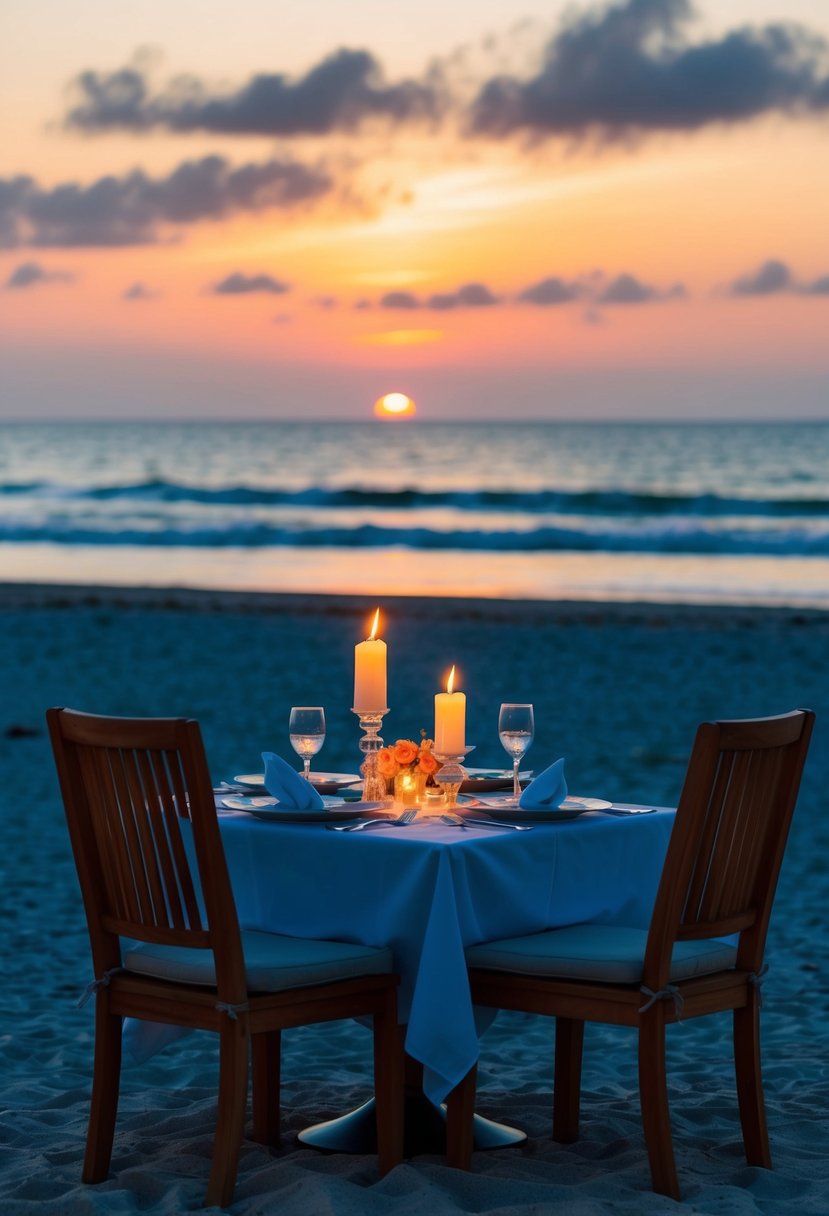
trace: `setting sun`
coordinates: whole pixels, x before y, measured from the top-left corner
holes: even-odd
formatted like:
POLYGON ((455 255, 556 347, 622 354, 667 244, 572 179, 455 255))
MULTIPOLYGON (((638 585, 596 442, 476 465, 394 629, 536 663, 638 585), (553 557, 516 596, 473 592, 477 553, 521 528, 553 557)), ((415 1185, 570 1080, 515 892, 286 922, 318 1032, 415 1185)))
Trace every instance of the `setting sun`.
POLYGON ((374 405, 374 412, 377 417, 385 420, 396 419, 409 419, 415 416, 416 410, 415 402, 406 394, 399 392, 390 392, 377 399, 374 405))

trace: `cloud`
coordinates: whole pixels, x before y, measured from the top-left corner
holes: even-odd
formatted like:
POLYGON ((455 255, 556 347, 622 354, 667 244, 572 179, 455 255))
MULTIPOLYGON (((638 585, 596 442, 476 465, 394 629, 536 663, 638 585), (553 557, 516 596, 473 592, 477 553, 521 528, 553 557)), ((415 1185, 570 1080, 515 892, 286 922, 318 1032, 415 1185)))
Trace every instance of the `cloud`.
POLYGON ((213 286, 212 290, 213 294, 226 294, 230 295, 264 293, 280 295, 289 291, 291 286, 265 273, 254 275, 246 275, 240 272, 234 272, 213 286))
POLYGON ((165 89, 153 95, 145 70, 139 63, 109 73, 84 70, 72 81, 79 99, 64 118, 67 126, 89 132, 117 129, 144 131, 158 126, 179 132, 204 131, 225 134, 288 136, 329 134, 334 131, 354 129, 367 119, 382 119, 395 123, 439 114, 443 104, 440 88, 434 75, 423 80, 386 84, 379 61, 366 50, 341 48, 328 55, 301 77, 293 80, 280 73, 257 74, 234 92, 220 94, 193 77, 175 77, 165 89))
POLYGON ((35 262, 25 262, 16 267, 5 282, 5 288, 9 290, 18 289, 25 289, 38 284, 54 282, 62 282, 66 283, 74 281, 75 276, 69 272, 48 270, 39 263, 35 262))
POLYGON ((158 293, 148 288, 141 282, 135 282, 122 292, 122 299, 128 301, 146 301, 158 298, 158 293))
POLYGON ((384 294, 380 300, 380 307, 385 309, 412 310, 420 308, 421 304, 419 300, 414 294, 403 291, 393 291, 384 294))
POLYGON ((485 285, 477 283, 469 283, 450 293, 437 293, 430 296, 425 306, 433 310, 442 311, 460 308, 472 308, 487 307, 499 304, 499 299, 485 285))
POLYGON ((43 189, 30 177, 0 180, 0 246, 70 247, 77 246, 110 247, 157 243, 167 226, 182 226, 205 220, 217 220, 239 212, 287 209, 315 201, 333 189, 333 183, 326 171, 283 158, 233 167, 223 158, 215 155, 181 163, 167 177, 153 178, 138 169, 122 177, 104 176, 87 186, 71 182, 43 189))
POLYGON ((772 258, 767 260, 754 270, 734 280, 728 288, 729 294, 736 296, 767 296, 785 293, 818 296, 829 296, 829 274, 820 276, 810 282, 798 283, 790 267, 781 260, 772 258))
POLYGON ((731 294, 739 296, 764 296, 791 290, 794 284, 790 268, 784 263, 776 259, 769 259, 754 271, 735 280, 730 287, 731 294))
POLYGON ((604 286, 596 298, 598 304, 637 304, 660 300, 683 298, 686 293, 683 284, 676 284, 667 289, 660 289, 648 284, 628 273, 621 273, 604 286))
POLYGON ((514 133, 582 137, 593 131, 612 139, 636 132, 667 130, 693 131, 712 123, 744 121, 771 111, 793 113, 829 110, 829 75, 824 74, 828 46, 820 34, 793 23, 741 27, 709 41, 691 42, 687 29, 696 13, 690 0, 626 0, 619 4, 568 15, 546 47, 538 74, 522 79, 504 74, 484 82, 470 108, 467 125, 472 134, 506 137, 514 133))
MULTIPOLYGON (((451 292, 433 294, 424 301, 414 294, 406 291, 392 291, 384 294, 378 303, 381 308, 392 310, 405 310, 426 309, 436 311, 447 311, 459 308, 471 308, 490 307, 501 302, 485 285, 478 283, 468 283, 451 292)), ((368 302, 360 301, 358 307, 368 307, 368 302)))
POLYGON ((805 294, 823 296, 829 296, 829 274, 821 276, 810 283, 805 285, 803 289, 805 294))
POLYGON ((518 296, 518 301, 539 306, 551 306, 570 302, 580 297, 583 293, 583 285, 573 282, 569 283, 557 276, 552 276, 541 280, 521 291, 518 296))
MULTIPOLYGON (((387 292, 378 300, 381 309, 410 311, 417 310, 445 311, 461 308, 491 307, 498 305, 528 304, 543 307, 565 304, 578 300, 591 301, 598 304, 632 304, 681 298, 687 294, 684 286, 678 283, 664 289, 653 286, 626 272, 610 279, 601 271, 595 271, 570 281, 558 276, 549 276, 523 289, 513 299, 497 295, 486 285, 478 283, 467 284, 451 292, 433 294, 423 299, 411 292, 398 290, 387 292)), ((365 309, 371 306, 368 301, 362 300, 354 307, 365 309)))

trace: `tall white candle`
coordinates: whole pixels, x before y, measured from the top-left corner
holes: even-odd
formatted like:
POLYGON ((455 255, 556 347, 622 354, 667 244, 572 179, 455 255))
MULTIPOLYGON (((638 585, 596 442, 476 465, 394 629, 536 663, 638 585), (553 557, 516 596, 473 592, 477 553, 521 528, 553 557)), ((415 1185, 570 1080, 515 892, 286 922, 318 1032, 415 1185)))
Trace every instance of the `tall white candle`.
POLYGON ((465 727, 466 697, 464 693, 453 691, 454 686, 455 668, 453 665, 447 683, 447 692, 435 694, 435 717, 434 748, 435 754, 452 755, 461 755, 465 748, 465 727))
POLYGON ((379 621, 379 608, 377 609, 369 638, 355 646, 354 710, 365 713, 387 711, 387 647, 385 642, 376 637, 379 621))

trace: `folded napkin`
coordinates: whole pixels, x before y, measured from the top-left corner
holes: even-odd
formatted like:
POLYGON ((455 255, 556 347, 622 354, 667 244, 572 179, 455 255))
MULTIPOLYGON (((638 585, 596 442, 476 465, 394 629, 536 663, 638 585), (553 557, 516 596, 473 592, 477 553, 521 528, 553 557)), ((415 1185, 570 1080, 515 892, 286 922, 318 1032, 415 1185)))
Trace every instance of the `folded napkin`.
POLYGON ((564 775, 564 759, 560 758, 545 769, 529 784, 520 797, 519 806, 524 809, 552 809, 558 807, 567 797, 567 785, 564 775))
POLYGON ((318 791, 277 754, 270 752, 262 752, 262 758, 265 766, 264 779, 264 786, 282 808, 296 810, 323 810, 325 805, 318 791))

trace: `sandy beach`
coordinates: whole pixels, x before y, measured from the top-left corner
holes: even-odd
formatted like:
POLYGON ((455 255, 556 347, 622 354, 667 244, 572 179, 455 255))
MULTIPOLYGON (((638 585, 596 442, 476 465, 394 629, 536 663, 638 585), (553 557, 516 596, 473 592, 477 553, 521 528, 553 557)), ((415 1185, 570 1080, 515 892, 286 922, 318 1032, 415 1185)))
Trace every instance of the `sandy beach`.
MULTIPOLYGON (((829 614, 810 610, 417 599, 384 602, 392 710, 383 728, 389 739, 432 730, 432 699, 451 663, 458 666, 468 698, 468 735, 478 764, 504 764, 495 729, 500 701, 533 701, 538 732, 529 759, 536 769, 563 754, 572 791, 619 800, 675 804, 695 728, 703 719, 767 715, 806 705, 819 715, 770 928, 764 1022, 764 1068, 774 1172, 745 1167, 739 1132, 727 1018, 721 1015, 672 1030, 669 1059, 674 1136, 684 1203, 652 1195, 639 1122, 634 1036, 591 1027, 585 1057, 582 1138, 566 1148, 550 1141, 551 1027, 540 1019, 502 1014, 482 1041, 479 1109, 530 1133, 525 1146, 475 1155, 471 1175, 448 1170, 437 1156, 414 1158, 379 1181, 371 1158, 320 1154, 297 1145, 295 1132, 368 1096, 369 1038, 350 1022, 285 1036, 283 1147, 275 1152, 245 1141, 232 1213, 290 1216, 479 1212, 495 1216, 560 1211, 572 1216, 685 1211, 721 1216, 829 1212, 829 988, 825 975, 829 889, 829 614)), ((216 1049, 209 1036, 194 1035, 140 1066, 126 1062, 111 1178, 94 1188, 80 1183, 91 1065, 93 1009, 75 1005, 91 975, 86 931, 44 721, 45 708, 59 704, 101 713, 196 716, 202 725, 214 781, 257 766, 264 747, 290 757, 286 725, 291 704, 325 704, 329 731, 318 767, 351 771, 359 761, 356 724, 350 712, 353 651, 376 604, 363 599, 9 584, 0 587, 0 827, 3 987, 0 1207, 5 1216, 170 1214, 199 1209, 206 1181, 213 1131, 216 1049)))

